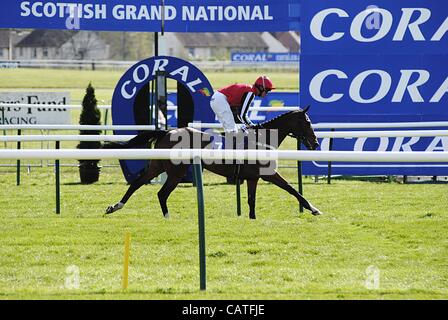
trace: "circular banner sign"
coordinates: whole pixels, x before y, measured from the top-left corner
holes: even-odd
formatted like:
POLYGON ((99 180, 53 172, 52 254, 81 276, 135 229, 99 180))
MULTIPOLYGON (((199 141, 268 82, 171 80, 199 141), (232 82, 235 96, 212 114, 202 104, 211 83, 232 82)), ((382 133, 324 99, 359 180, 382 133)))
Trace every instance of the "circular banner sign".
MULTIPOLYGON (((124 125, 149 124, 149 116, 146 123, 143 123, 137 114, 145 114, 149 115, 148 107, 149 103, 142 103, 137 97, 142 89, 151 81, 155 79, 158 71, 165 72, 167 78, 173 79, 179 82, 190 92, 194 106, 193 122, 215 122, 215 116, 210 107, 210 99, 213 93, 211 85, 206 77, 197 67, 186 61, 175 57, 167 56, 157 56, 138 62, 125 72, 119 81, 114 91, 112 102, 112 119, 114 125, 124 125)), ((149 161, 145 160, 121 160, 120 163, 124 176, 128 183, 133 182, 146 167, 149 161)), ((120 131, 114 131, 114 134, 129 135, 135 135, 140 132, 134 130, 120 131)))

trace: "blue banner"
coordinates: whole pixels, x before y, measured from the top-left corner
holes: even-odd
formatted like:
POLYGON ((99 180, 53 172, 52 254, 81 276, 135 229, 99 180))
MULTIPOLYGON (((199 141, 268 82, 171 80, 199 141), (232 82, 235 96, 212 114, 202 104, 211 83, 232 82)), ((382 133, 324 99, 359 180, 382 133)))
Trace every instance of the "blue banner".
MULTIPOLYGON (((301 83, 301 97, 303 105, 312 104, 310 113, 313 123, 322 122, 401 122, 448 121, 448 70, 446 66, 448 59, 448 16, 445 2, 438 0, 397 0, 393 1, 379 0, 374 2, 363 0, 352 1, 344 0, 317 0, 303 2, 301 8, 303 26, 302 30, 301 83)), ((424 151, 429 152, 448 151, 448 139, 444 137, 407 137, 403 138, 361 138, 333 139, 333 150, 350 151, 424 151)), ((332 175, 448 175, 448 164, 379 163, 332 163, 332 175)), ((328 162, 308 162, 304 164, 304 174, 327 175, 328 162)), ((321 140, 321 150, 329 150, 329 139, 321 140)))
POLYGON ((282 53, 260 52, 235 52, 231 54, 231 61, 234 62, 300 62, 300 52, 292 53, 282 53))
POLYGON ((70 0, 64 1, 37 1, 3 0, 0 15, 0 28, 68 29, 83 30, 116 31, 142 31, 159 32, 163 30, 167 32, 237 32, 246 31, 250 32, 299 30, 300 9, 298 0, 245 0, 236 1, 226 4, 219 0, 204 0, 200 1, 182 0, 166 0, 163 7, 160 0, 113 0, 77 1, 70 0))
MULTIPOLYGON (((333 146, 331 150, 348 151, 394 151, 398 152, 403 151, 410 152, 414 151, 433 152, 448 151, 448 137, 384 137, 380 138, 355 138, 333 139, 333 146)), ((448 176, 448 164, 444 163, 372 163, 364 162, 360 163, 346 162, 332 162, 332 175, 401 175, 418 176, 422 175, 429 176, 448 176)), ((303 162, 303 174, 308 175, 328 175, 328 162, 324 161, 313 161, 311 162, 303 162)), ((326 138, 324 139, 318 139, 321 145, 320 150, 329 151, 330 139, 326 138)), ((432 128, 439 131, 442 128, 432 128)), ((313 121, 317 117, 312 117, 313 121)))
POLYGON ((448 120, 448 79, 447 56, 433 55, 406 56, 368 55, 335 55, 331 56, 313 55, 302 55, 301 60, 301 84, 302 104, 313 105, 313 110, 319 114, 321 121, 334 122, 355 121, 359 122, 370 121, 382 122, 387 121, 437 121, 448 120))
POLYGON ((302 33, 302 54, 309 54, 421 54, 448 54, 448 13, 446 1, 436 0, 377 0, 373 2, 369 0, 358 0, 354 1, 340 0, 314 0, 312 1, 303 1, 301 7, 302 33))

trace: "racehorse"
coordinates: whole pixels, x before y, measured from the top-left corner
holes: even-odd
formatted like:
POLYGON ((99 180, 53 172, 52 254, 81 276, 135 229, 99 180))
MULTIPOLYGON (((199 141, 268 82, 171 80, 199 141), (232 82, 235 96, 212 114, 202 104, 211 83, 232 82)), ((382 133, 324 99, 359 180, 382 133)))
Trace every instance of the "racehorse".
MULTIPOLYGON (((314 215, 319 215, 323 213, 315 207, 290 185, 274 168, 267 174, 263 174, 263 168, 272 165, 272 160, 269 164, 259 162, 251 163, 207 163, 203 160, 203 167, 212 172, 230 178, 236 178, 247 181, 249 216, 252 220, 256 218, 255 208, 257 183, 259 179, 272 183, 293 195, 304 208, 310 211, 314 215)), ((315 150, 319 145, 307 113, 307 109, 285 113, 275 118, 249 128, 251 132, 255 132, 257 139, 267 141, 275 135, 279 146, 288 135, 298 139, 310 150, 315 150), (261 136, 266 134, 268 137, 261 136)), ((142 174, 131 183, 122 200, 107 208, 106 214, 112 213, 122 208, 136 190, 162 173, 167 172, 167 180, 157 194, 164 218, 169 218, 167 199, 186 174, 189 163, 174 163, 170 160, 151 160, 142 174)), ((178 137, 189 137, 190 141, 200 141, 201 148, 208 148, 214 136, 192 128, 184 127, 167 131, 163 130, 143 132, 125 143, 109 143, 103 148, 132 148, 150 145, 157 149, 164 149, 179 148, 178 137)), ((193 148, 184 144, 182 148, 193 148)))

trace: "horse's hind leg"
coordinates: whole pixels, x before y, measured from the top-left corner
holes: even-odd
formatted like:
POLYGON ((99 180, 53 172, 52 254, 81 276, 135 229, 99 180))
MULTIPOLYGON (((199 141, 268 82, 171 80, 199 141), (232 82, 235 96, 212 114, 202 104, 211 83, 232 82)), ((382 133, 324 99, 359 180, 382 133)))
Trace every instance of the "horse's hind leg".
POLYGON ((274 173, 276 174, 271 175, 261 176, 262 179, 266 181, 270 182, 276 185, 291 194, 296 197, 299 202, 305 209, 310 210, 313 215, 318 215, 322 214, 322 212, 316 208, 308 201, 298 192, 277 172, 274 173))
POLYGON ((249 207, 249 215, 250 219, 256 219, 255 209, 256 197, 256 191, 257 187, 258 179, 253 179, 255 180, 247 180, 248 201, 249 207))
POLYGON ((132 182, 127 191, 121 200, 115 204, 108 207, 105 214, 109 214, 121 209, 126 203, 135 191, 139 189, 143 185, 145 184, 159 175, 164 171, 160 161, 154 160, 150 162, 149 167, 139 178, 132 182))

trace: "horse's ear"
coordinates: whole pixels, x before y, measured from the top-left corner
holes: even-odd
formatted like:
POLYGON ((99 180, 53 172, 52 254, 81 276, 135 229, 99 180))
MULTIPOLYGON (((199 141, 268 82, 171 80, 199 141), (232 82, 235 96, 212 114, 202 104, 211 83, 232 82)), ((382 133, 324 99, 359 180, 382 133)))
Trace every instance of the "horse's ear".
POLYGON ((309 104, 305 109, 304 108, 302 112, 305 113, 309 110, 310 106, 309 104))

